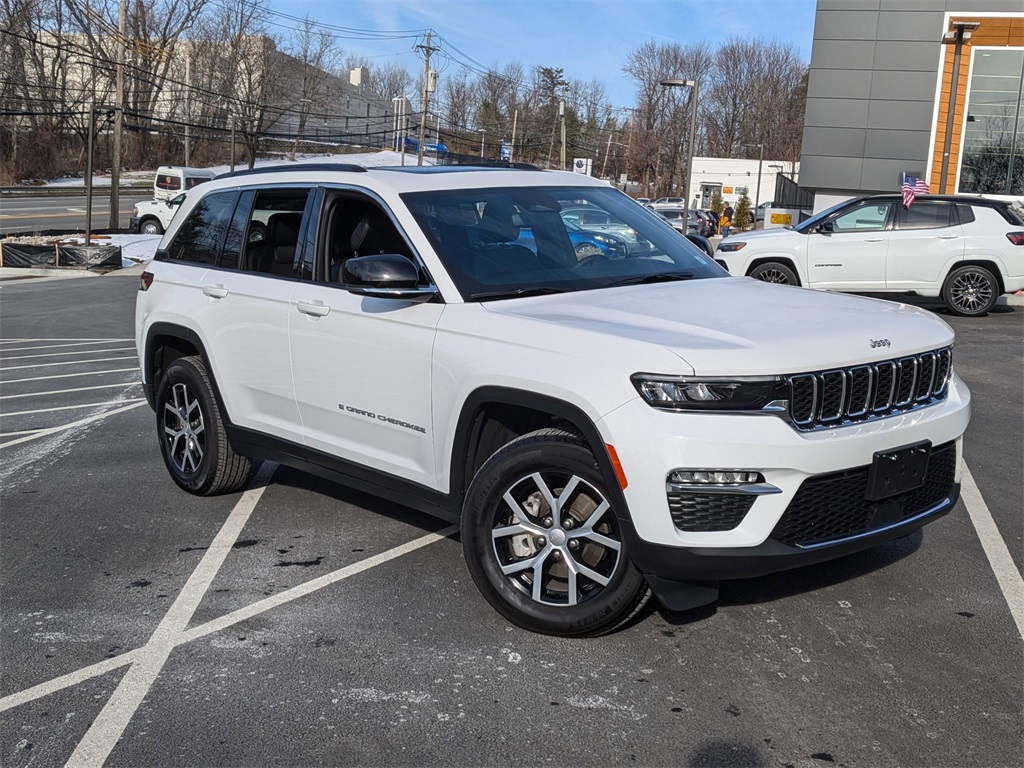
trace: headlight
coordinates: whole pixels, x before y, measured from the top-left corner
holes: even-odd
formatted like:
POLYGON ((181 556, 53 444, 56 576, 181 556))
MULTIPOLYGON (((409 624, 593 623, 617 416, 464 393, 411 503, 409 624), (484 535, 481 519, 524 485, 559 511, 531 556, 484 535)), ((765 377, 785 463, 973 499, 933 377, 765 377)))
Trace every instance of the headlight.
POLYGON ((715 377, 673 377, 648 374, 635 374, 630 378, 640 394, 652 407, 673 410, 716 411, 784 411, 788 406, 788 388, 784 380, 778 376, 725 378, 715 377))
POLYGON ((745 242, 734 242, 727 240, 721 242, 717 250, 723 252, 735 252, 744 248, 746 244, 745 242))

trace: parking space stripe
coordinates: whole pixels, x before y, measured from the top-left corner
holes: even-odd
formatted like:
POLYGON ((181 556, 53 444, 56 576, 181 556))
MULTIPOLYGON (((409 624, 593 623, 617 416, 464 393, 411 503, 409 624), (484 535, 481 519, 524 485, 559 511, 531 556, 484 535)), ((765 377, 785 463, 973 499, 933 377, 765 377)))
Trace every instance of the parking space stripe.
MULTIPOLYGON (((16 352, 44 349, 55 349, 71 347, 86 346, 107 343, 119 343, 131 341, 130 339, 112 339, 108 340, 81 341, 75 341, 74 343, 58 344, 50 344, 42 346, 28 347, 23 347, 16 349, 11 349, 8 351, 18 351, 16 352)), ((29 340, 32 341, 44 341, 42 340, 29 340)))
POLYGON ((58 379, 85 376, 90 376, 130 372, 139 372, 139 367, 134 368, 81 372, 48 376, 32 377, 28 378, 2 381, 3 384, 11 384, 38 381, 58 379))
POLYGON ((41 430, 33 434, 0 443, 0 449, 11 447, 30 441, 88 424, 145 405, 145 399, 125 406, 98 414, 67 424, 41 430))
POLYGON ((404 544, 294 587, 196 627, 184 633, 182 642, 187 642, 221 630, 340 581, 368 570, 421 548, 450 537, 458 531, 458 526, 451 525, 435 533, 427 534, 404 544))
POLYGON ((12 370, 28 369, 37 368, 89 364, 101 362, 116 361, 124 361, 130 359, 128 356, 119 356, 121 357, 106 358, 84 361, 73 361, 15 366, 0 368, 0 373, 12 370))
POLYGON ((961 495, 978 535, 986 555, 1018 629, 1018 633, 1024 640, 1024 578, 1017 568, 974 479, 965 461, 963 469, 963 480, 961 490, 961 495))
MULTIPOLYGON (((0 417, 5 417, 46 413, 70 410, 92 407, 100 407, 111 404, 111 401, 104 401, 104 402, 81 404, 23 411, 17 412, 6 412, 0 413, 0 417)), ((123 402, 131 402, 136 403, 141 400, 137 398, 129 401, 120 401, 123 402)))
MULTIPOLYGON (((135 351, 135 346, 110 349, 88 350, 83 350, 56 352, 32 355, 6 356, 0 357, 0 362, 4 362, 12 360, 46 358, 60 356, 65 357, 79 355, 89 355, 113 353, 123 351, 135 351)), ((9 351, 23 351, 19 349, 9 351)), ((68 361, 71 362, 79 362, 77 361, 68 361)))
POLYGON ((116 388, 130 388, 142 385, 140 381, 126 382, 112 384, 98 385, 73 389, 51 390, 11 395, 4 395, 0 396, 0 400, 16 399, 20 398, 37 397, 60 394, 67 394, 101 389, 116 388))
POLYGON ((241 532, 277 468, 274 462, 265 462, 237 503, 168 611, 160 622, 146 646, 137 653, 135 661, 75 749, 65 767, 102 766, 155 680, 241 532))
MULTIPOLYGON (((32 342, 65 342, 73 340, 65 337, 63 338, 27 338, 5 339, 0 339, 0 345, 5 344, 32 342)), ((73 341, 82 342, 124 342, 133 341, 133 338, 75 338, 73 341)))

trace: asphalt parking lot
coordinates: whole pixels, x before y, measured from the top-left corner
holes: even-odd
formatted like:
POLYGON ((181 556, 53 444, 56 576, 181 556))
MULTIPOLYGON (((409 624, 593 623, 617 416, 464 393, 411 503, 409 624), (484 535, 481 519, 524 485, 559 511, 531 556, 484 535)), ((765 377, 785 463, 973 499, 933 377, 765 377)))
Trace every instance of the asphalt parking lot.
POLYGON ((1024 665, 1024 481, 1024 309, 1016 306, 977 320, 942 316, 958 330, 955 365, 974 393, 974 413, 964 449, 970 476, 955 512, 910 537, 831 563, 760 579, 723 584, 718 606, 682 614, 651 608, 623 630, 594 640, 565 640, 535 635, 510 626, 488 607, 469 579, 454 530, 443 521, 267 463, 245 493, 206 499, 189 496, 173 485, 158 454, 153 413, 141 398, 132 339, 136 277, 115 273, 99 279, 6 281, 0 287, 0 759, 4 766, 536 765, 747 766, 1021 766, 1024 665))

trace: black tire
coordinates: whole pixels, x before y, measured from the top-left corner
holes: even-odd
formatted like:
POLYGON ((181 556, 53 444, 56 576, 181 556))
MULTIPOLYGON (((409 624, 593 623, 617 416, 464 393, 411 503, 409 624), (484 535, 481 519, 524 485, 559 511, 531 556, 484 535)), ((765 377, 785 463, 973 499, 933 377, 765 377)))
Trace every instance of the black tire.
POLYGON ((485 462, 471 482, 463 510, 461 529, 464 554, 471 576, 484 597, 504 617, 518 626, 537 632, 568 637, 598 635, 611 631, 633 617, 649 599, 648 584, 632 564, 591 449, 578 434, 559 429, 543 429, 512 440, 485 462), (561 512, 559 501, 568 506, 561 520, 552 519, 552 501, 561 512))
POLYGON ((164 230, 159 221, 153 218, 149 218, 142 221, 139 226, 139 231, 143 234, 158 235, 163 234, 164 230))
POLYGON ((198 357, 185 357, 174 361, 163 374, 156 396, 156 421, 162 456, 174 482, 188 492, 202 496, 208 496, 237 491, 247 484, 252 474, 253 464, 251 459, 236 454, 228 442, 222 419, 204 361, 198 357))
POLYGON ((994 306, 999 294, 999 284, 991 272, 984 267, 971 265, 953 269, 943 285, 942 298, 949 311, 956 315, 973 317, 985 315, 994 306))
POLYGON ((800 285, 799 279, 793 270, 789 267, 781 263, 769 262, 758 266, 750 272, 749 276, 762 281, 771 283, 798 286, 800 285))

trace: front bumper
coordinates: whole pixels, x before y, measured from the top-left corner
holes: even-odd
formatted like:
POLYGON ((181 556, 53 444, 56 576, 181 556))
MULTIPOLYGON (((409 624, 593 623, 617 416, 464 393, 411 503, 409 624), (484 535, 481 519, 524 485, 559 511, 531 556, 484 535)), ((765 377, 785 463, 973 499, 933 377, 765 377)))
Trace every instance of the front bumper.
MULTIPOLYGON (((773 415, 698 414, 658 411, 641 400, 632 401, 603 418, 599 425, 608 443, 615 446, 628 482, 622 493, 627 511, 622 517, 633 562, 644 573, 672 581, 713 580, 758 576, 842 556, 912 532, 948 512, 958 499, 962 464, 962 437, 970 418, 970 393, 954 374, 945 401, 918 410, 832 430, 799 433, 784 419, 773 415), (864 472, 876 454, 927 441, 934 447, 948 445, 942 488, 929 496, 925 508, 912 507, 905 516, 885 509, 870 515, 868 528, 805 541, 779 536, 780 522, 807 480, 864 472), (738 524, 728 530, 681 530, 673 520, 666 485, 669 474, 678 469, 759 472, 778 492, 756 496, 738 524)), ((804 504, 815 486, 812 482, 798 499, 804 504)))
POLYGON ((129 231, 135 233, 139 233, 139 227, 140 221, 139 217, 132 216, 129 221, 129 231))

